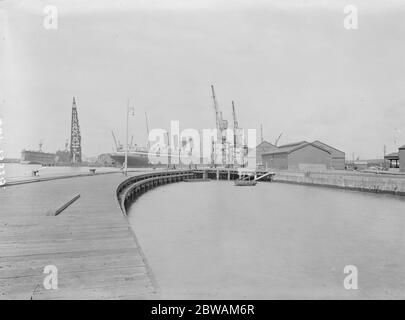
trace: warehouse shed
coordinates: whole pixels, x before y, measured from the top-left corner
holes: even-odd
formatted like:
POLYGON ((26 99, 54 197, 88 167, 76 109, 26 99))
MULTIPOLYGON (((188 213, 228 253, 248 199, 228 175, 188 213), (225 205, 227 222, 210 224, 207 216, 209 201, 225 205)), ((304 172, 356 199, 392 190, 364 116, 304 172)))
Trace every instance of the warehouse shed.
POLYGON ((256 157, 257 165, 259 166, 263 166, 262 159, 262 155, 271 151, 272 150, 277 148, 276 146, 264 140, 259 144, 256 147, 256 157))
POLYGON ((302 170, 306 171, 315 170, 323 170, 331 168, 331 152, 324 148, 318 145, 304 141, 280 146, 276 149, 274 149, 269 152, 262 155, 263 165, 267 168, 282 170, 302 170))
POLYGON ((399 168, 399 152, 394 152, 389 154, 385 156, 384 155, 384 160, 388 160, 389 162, 389 168, 399 168))
POLYGON ((327 150, 331 153, 331 168, 333 169, 340 170, 344 170, 345 168, 345 152, 344 152, 318 140, 317 140, 313 142, 313 144, 321 147, 327 150))
POLYGON ((399 153, 398 151, 399 161, 399 171, 401 172, 405 172, 405 145, 404 145, 400 147, 399 148, 399 153))

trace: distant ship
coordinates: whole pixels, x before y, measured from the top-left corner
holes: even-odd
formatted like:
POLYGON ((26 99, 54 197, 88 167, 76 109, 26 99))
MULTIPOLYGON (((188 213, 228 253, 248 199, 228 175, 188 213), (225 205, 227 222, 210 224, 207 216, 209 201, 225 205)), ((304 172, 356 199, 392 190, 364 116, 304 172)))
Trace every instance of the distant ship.
MULTIPOLYGON (((148 147, 139 146, 133 143, 133 135, 131 141, 128 145, 127 164, 128 168, 167 167, 168 154, 163 154, 159 151, 153 154, 149 154, 149 142, 147 143, 148 147), (153 157, 154 163, 150 162, 150 157, 153 157), (157 160, 160 156, 162 160, 161 162, 157 160)), ((124 167, 125 163, 125 148, 116 137, 112 129, 111 131, 114 142, 115 148, 115 152, 102 154, 98 156, 98 161, 103 164, 108 165, 124 167)), ((145 111, 146 126, 147 132, 147 136, 149 136, 149 128, 148 119, 145 111)), ((175 157, 173 154, 169 157, 175 157)))
MULTIPOLYGON (((141 167, 150 167, 154 166, 150 163, 148 156, 148 152, 147 148, 139 147, 135 147, 128 150, 128 167, 134 168, 141 167)), ((125 153, 122 149, 118 149, 117 152, 109 154, 113 161, 122 166, 124 165, 125 161, 125 153)))
MULTIPOLYGON (((191 149, 187 154, 181 153, 177 150, 170 153, 163 150, 149 151, 150 147, 139 146, 133 143, 133 136, 128 146, 128 168, 161 168, 173 165, 174 167, 180 163, 189 163, 192 155, 191 149)), ((113 131, 111 131, 115 146, 116 152, 100 154, 98 157, 98 162, 104 165, 124 167, 125 163, 125 151, 124 147, 116 137, 113 131)), ((202 161, 202 158, 197 160, 202 161)))
POLYGON ((22 150, 21 155, 21 159, 20 163, 25 164, 35 164, 48 165, 52 165, 56 163, 56 154, 52 153, 47 153, 40 151, 39 151, 22 150))
MULTIPOLYGON (((154 165, 149 161, 148 148, 139 146, 133 143, 133 136, 129 145, 127 159, 128 157, 128 167, 134 168, 157 167, 154 165)), ((112 153, 105 154, 99 155, 99 160, 104 163, 123 167, 125 163, 125 151, 123 146, 120 142, 115 136, 114 132, 111 131, 115 146, 116 151, 112 153)))
POLYGON ((39 150, 35 151, 29 150, 22 150, 21 155, 21 159, 20 163, 25 164, 54 165, 58 163, 66 163, 70 162, 69 157, 70 153, 66 150, 62 151, 57 151, 57 153, 51 153, 43 152, 42 149, 43 144, 40 141, 39 146, 39 150))

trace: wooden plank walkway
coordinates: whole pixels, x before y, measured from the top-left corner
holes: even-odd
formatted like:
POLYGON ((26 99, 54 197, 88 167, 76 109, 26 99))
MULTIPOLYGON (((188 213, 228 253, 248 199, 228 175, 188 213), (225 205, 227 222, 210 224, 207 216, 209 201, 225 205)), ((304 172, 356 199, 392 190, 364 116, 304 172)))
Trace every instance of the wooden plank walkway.
POLYGON ((145 299, 158 297, 158 289, 145 259, 126 218, 122 215, 116 196, 116 186, 126 178, 120 174, 109 174, 18 185, 0 189, 0 299, 145 299), (58 290, 46 290, 42 284, 46 276, 43 272, 46 265, 55 265, 58 270, 58 290), (57 209, 61 203, 70 199, 77 194, 81 195, 79 199, 57 216, 48 216, 47 212, 57 209))

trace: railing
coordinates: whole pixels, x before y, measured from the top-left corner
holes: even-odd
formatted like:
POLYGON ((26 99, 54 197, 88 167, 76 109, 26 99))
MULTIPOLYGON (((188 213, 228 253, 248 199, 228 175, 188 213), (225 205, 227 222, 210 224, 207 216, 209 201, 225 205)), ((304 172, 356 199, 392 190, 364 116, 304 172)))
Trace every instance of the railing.
MULTIPOLYGON (((219 168, 197 169, 193 170, 197 178, 206 178, 218 180, 235 180, 239 178, 239 174, 238 169, 234 168, 221 168, 217 167, 219 168)), ((272 181, 274 174, 273 172, 269 172, 265 170, 256 170, 255 173, 259 176, 264 176, 259 180, 264 181, 272 181)))
POLYGON ((186 178, 190 178, 194 177, 194 172, 190 170, 170 170, 170 171, 147 173, 131 177, 122 182, 117 188, 116 192, 118 201, 122 211, 126 216, 127 210, 131 203, 141 194, 152 188, 165 184, 184 180, 186 178))
MULTIPOLYGON (((213 168, 209 169, 173 170, 154 172, 150 172, 130 177, 118 185, 116 192, 117 198, 122 211, 126 216, 130 204, 135 201, 138 196, 154 187, 165 184, 175 182, 182 181, 187 178, 205 180, 205 179, 228 180, 233 180, 238 179, 238 172, 236 169, 220 168, 213 168)), ((266 175, 262 180, 267 181, 271 181, 274 174, 272 173, 266 175)), ((260 174, 266 174, 266 171, 260 171, 260 174)))

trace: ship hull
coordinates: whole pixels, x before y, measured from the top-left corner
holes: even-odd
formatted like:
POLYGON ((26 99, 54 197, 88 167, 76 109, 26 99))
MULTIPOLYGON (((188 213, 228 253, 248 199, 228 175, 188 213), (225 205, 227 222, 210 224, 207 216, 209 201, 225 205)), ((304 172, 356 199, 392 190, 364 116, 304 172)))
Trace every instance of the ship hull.
MULTIPOLYGON (((129 154, 128 155, 128 167, 131 168, 144 168, 157 167, 160 165, 152 165, 149 160, 147 155, 143 155, 135 154, 137 155, 129 154)), ((125 154, 110 154, 110 157, 117 163, 122 166, 124 165, 125 159, 125 154)))
POLYGON ((56 163, 56 154, 36 151, 31 151, 23 150, 21 156, 21 163, 24 164, 29 164, 48 165, 52 165, 56 163))

